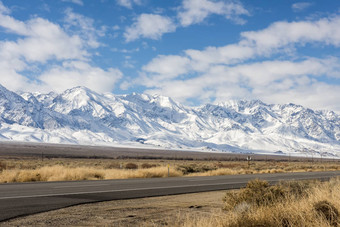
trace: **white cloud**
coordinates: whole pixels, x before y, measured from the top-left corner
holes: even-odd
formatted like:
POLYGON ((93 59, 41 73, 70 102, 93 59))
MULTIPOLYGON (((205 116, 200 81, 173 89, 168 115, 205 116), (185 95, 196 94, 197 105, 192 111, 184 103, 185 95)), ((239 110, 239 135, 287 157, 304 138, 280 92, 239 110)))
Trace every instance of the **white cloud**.
POLYGON ((141 5, 142 4, 141 0, 117 0, 117 4, 124 7, 131 9, 132 9, 133 4, 141 5))
POLYGON ((266 102, 273 103, 282 103, 293 102, 314 108, 331 108, 340 112, 340 106, 336 98, 340 94, 338 89, 327 90, 326 87, 340 88, 340 85, 330 85, 318 80, 323 75, 332 75, 336 72, 339 77, 340 70, 339 67, 340 59, 308 59, 300 62, 284 61, 271 61, 243 64, 230 67, 221 65, 210 67, 208 71, 196 77, 187 79, 169 79, 153 77, 149 81, 144 76, 142 84, 150 88, 147 93, 167 95, 184 102, 191 99, 197 99, 201 102, 209 102, 214 99, 217 102, 222 102, 231 99, 260 99, 266 102), (303 95, 309 95, 308 98, 303 95), (325 91, 325 95, 321 94, 325 91))
POLYGON ((83 6, 84 4, 82 0, 61 0, 64 2, 69 2, 83 6))
POLYGON ((39 80, 43 83, 41 87, 46 91, 53 90, 60 92, 75 86, 84 86, 98 92, 111 92, 116 83, 123 75, 121 71, 117 69, 113 68, 109 68, 108 70, 104 70, 98 67, 91 67, 88 63, 80 61, 72 61, 68 62, 65 62, 60 66, 57 65, 53 67, 39 76, 39 80))
POLYGON ((319 20, 315 21, 284 22, 278 22, 274 23, 267 28, 259 31, 243 32, 241 35, 244 41, 251 45, 255 46, 258 52, 262 54, 266 52, 271 52, 279 48, 285 48, 295 44, 304 45, 305 43, 320 42, 329 45, 340 46, 340 30, 338 29, 340 26, 340 16, 336 16, 328 18, 323 18, 319 20))
POLYGON ((0 41, 0 83, 12 90, 33 91, 48 91, 52 90, 59 91, 75 86, 83 85, 101 92, 112 91, 118 79, 122 77, 122 74, 119 70, 112 68, 105 70, 91 65, 91 58, 90 49, 98 47, 97 37, 101 35, 99 31, 94 28, 92 19, 83 16, 72 12, 72 10, 66 10, 65 27, 59 25, 39 17, 34 17, 27 21, 21 21, 16 19, 10 15, 10 11, 0 2, 0 27, 4 28, 5 32, 14 34, 12 40, 6 40, 0 41))
POLYGON ((3 14, 9 14, 10 12, 10 11, 7 7, 6 8, 0 0, 0 13, 3 14))
POLYGON ((331 78, 340 78, 340 59, 335 57, 319 58, 300 57, 294 54, 290 55, 307 44, 317 44, 339 47, 340 43, 340 34, 337 29, 340 25, 340 16, 333 16, 313 21, 285 22, 277 22, 262 30, 241 33, 241 40, 237 43, 219 47, 208 47, 203 50, 186 50, 180 55, 158 56, 145 65, 137 83, 149 88, 147 93, 158 93, 173 97, 180 101, 186 101, 194 99, 203 102, 214 100, 219 101, 244 98, 252 99, 257 98, 274 103, 290 102, 294 102, 315 108, 331 108, 340 112, 340 107, 335 97, 339 97, 339 85, 326 83, 331 78), (272 54, 280 54, 283 60, 270 60, 272 54), (321 92, 325 92, 329 96, 323 96, 321 92), (294 51, 287 55, 287 50, 294 51), (304 100, 303 95, 310 95, 304 100), (326 88, 335 88, 330 90, 326 88))
MULTIPOLYGON (((280 52, 284 54, 288 49, 293 50, 297 47, 303 46, 307 43, 313 43, 318 42, 324 44, 338 46, 340 45, 340 31, 336 28, 340 27, 340 16, 337 17, 325 18, 315 21, 285 22, 277 22, 262 30, 246 32, 241 33, 242 38, 239 43, 226 45, 221 47, 208 47, 202 51, 191 49, 184 51, 184 55, 178 55, 182 59, 188 59, 183 61, 180 68, 192 69, 197 72, 203 72, 207 70, 212 66, 219 64, 224 64, 229 65, 241 63, 245 61, 259 56, 263 57, 267 57, 275 53, 280 52), (185 67, 183 64, 187 64, 185 67)), ((167 56, 158 56, 143 68, 147 73, 158 74, 163 74, 162 67, 167 64, 169 68, 179 73, 178 75, 187 73, 187 71, 179 71, 173 63, 170 67, 167 56), (149 70, 151 64, 155 65, 152 70, 149 70), (160 66, 157 72, 157 65, 160 66), (158 64, 153 64, 155 60, 158 64)), ((174 55, 169 57, 173 59, 174 55)))
POLYGON ((331 110, 335 111, 340 112, 339 94, 340 86, 334 84, 334 85, 321 82, 313 82, 307 85, 303 85, 295 89, 279 91, 267 91, 266 94, 262 94, 262 99, 270 103, 276 103, 280 100, 280 103, 296 103, 301 104, 307 107, 315 109, 322 109, 331 110))
MULTIPOLYGON (((27 85, 29 84, 29 80, 25 77, 19 74, 17 71, 19 71, 26 67, 26 66, 23 62, 16 59, 5 59, 0 55, 0 84, 11 90, 22 90, 27 89, 27 85)), ((0 48, 1 50, 1 45, 0 48)))
POLYGON ((140 37, 154 39, 159 39, 165 33, 171 32, 175 31, 176 27, 172 20, 168 17, 163 16, 155 14, 142 14, 136 18, 134 23, 129 27, 125 30, 124 36, 127 42, 133 41, 140 38, 140 37))
POLYGON ((295 12, 299 12, 304 10, 309 7, 313 5, 312 3, 308 2, 300 2, 292 4, 292 10, 295 12))
POLYGON ((23 37, 18 38, 16 42, 12 41, 2 41, 1 44, 0 55, 5 56, 8 58, 23 58, 28 61, 32 61, 45 62, 51 59, 59 59, 57 60, 68 59, 82 58, 88 54, 83 47, 83 43, 79 36, 75 35, 71 36, 64 32, 62 28, 58 25, 50 22, 47 20, 37 17, 25 22, 19 21, 8 15, 0 14, 0 27, 4 27, 9 32, 10 32, 23 37))
POLYGON ((222 15, 226 17, 227 19, 235 21, 237 23, 243 24, 245 21, 239 17, 242 15, 249 15, 249 13, 240 3, 232 2, 217 1, 203 0, 183 0, 182 5, 178 14, 178 17, 182 26, 186 27, 187 26, 203 22, 206 18, 212 14, 222 15))
POLYGON ((147 65, 143 67, 143 70, 149 72, 147 73, 156 74, 155 76, 159 78, 160 77, 163 79, 168 79, 175 78, 179 75, 187 73, 189 69, 190 61, 189 59, 184 57, 178 56, 168 55, 170 56, 164 56, 162 55, 155 58, 147 65))
POLYGON ((191 60, 191 66, 197 71, 204 71, 212 65, 219 64, 234 64, 239 63, 245 60, 253 57, 256 53, 254 48, 250 46, 239 43, 240 44, 232 44, 221 47, 209 47, 202 51, 190 49, 185 51, 185 53, 191 60))
POLYGON ((100 44, 97 39, 101 36, 104 36, 106 28, 104 27, 103 27, 99 30, 95 28, 94 24, 94 20, 90 18, 84 16, 73 12, 72 9, 69 8, 65 10, 65 22, 66 22, 65 26, 68 32, 69 33, 73 33, 80 36, 85 42, 86 40, 85 44, 92 48, 96 48, 100 46, 100 44))
MULTIPOLYGON (((127 42, 130 42, 140 38, 160 39, 164 33, 174 32, 178 26, 186 27, 193 24, 201 23, 209 16, 213 14, 220 15, 239 24, 244 24, 246 21, 239 16, 243 15, 250 15, 248 11, 239 3, 233 2, 229 2, 205 0, 183 0, 181 7, 179 7, 177 17, 179 24, 174 23, 175 19, 157 14, 142 14, 138 16, 133 24, 125 29, 124 36, 127 42)), ((122 5, 128 8, 132 8, 133 0, 118 0, 118 4, 122 5)), ((163 12, 160 8, 159 13, 163 12)))

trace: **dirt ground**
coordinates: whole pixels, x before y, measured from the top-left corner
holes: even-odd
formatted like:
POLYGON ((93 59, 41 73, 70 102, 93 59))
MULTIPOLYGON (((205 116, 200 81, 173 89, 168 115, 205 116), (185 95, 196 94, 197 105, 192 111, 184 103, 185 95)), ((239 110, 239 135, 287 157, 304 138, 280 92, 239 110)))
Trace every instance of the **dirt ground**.
POLYGON ((222 215, 222 199, 226 191, 217 191, 213 192, 197 193, 180 195, 157 197, 138 199, 120 200, 90 204, 80 205, 62 209, 14 219, 6 222, 0 223, 0 226, 180 226, 183 221, 189 217, 201 217, 205 215, 210 216, 213 214, 218 215, 222 215))

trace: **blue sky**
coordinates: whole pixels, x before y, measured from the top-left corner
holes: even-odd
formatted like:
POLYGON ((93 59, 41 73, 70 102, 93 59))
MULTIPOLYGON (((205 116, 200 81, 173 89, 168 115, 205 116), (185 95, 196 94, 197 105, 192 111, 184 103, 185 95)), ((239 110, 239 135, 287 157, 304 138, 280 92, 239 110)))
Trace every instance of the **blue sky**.
POLYGON ((283 0, 268 1, 260 0, 229 1, 225 0, 56 0, 52 1, 34 0, 0 0, 0 83, 13 91, 47 92, 52 90, 59 92, 77 86, 85 86, 100 93, 109 92, 116 94, 122 94, 134 92, 165 95, 188 105, 198 105, 210 102, 221 102, 231 99, 260 99, 268 103, 295 103, 318 109, 329 109, 340 112, 340 1, 334 0, 303 1, 283 0))

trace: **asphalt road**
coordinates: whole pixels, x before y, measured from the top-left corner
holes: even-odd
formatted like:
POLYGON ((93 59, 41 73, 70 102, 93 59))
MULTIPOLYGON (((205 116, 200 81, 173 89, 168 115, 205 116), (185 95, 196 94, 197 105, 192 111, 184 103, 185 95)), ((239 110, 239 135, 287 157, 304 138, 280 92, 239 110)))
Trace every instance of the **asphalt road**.
POLYGON ((279 181, 290 180, 318 179, 325 180, 335 176, 340 176, 340 171, 332 172, 315 172, 293 173, 265 174, 237 175, 206 177, 157 178, 147 179, 112 180, 90 181, 56 182, 20 183, 0 184, 0 221, 7 220, 16 217, 57 209, 74 205, 88 203, 112 200, 137 198, 199 192, 219 190, 234 189, 243 187, 249 180, 257 178, 266 180, 271 183, 275 183, 279 181))

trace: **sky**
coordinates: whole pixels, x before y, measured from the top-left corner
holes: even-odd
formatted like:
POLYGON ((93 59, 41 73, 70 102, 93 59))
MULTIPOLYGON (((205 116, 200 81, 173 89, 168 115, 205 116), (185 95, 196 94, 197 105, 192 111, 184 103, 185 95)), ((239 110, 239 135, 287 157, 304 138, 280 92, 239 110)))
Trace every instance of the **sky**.
POLYGON ((193 106, 242 99, 248 100, 256 99, 275 104, 293 103, 316 109, 328 109, 340 113, 340 0, 299 1, 295 0, 90 0, 0 0, 0 84, 13 91, 45 92, 54 91, 60 93, 67 89, 78 86, 85 86, 99 93, 128 94, 134 92, 168 96, 183 104, 193 106))

